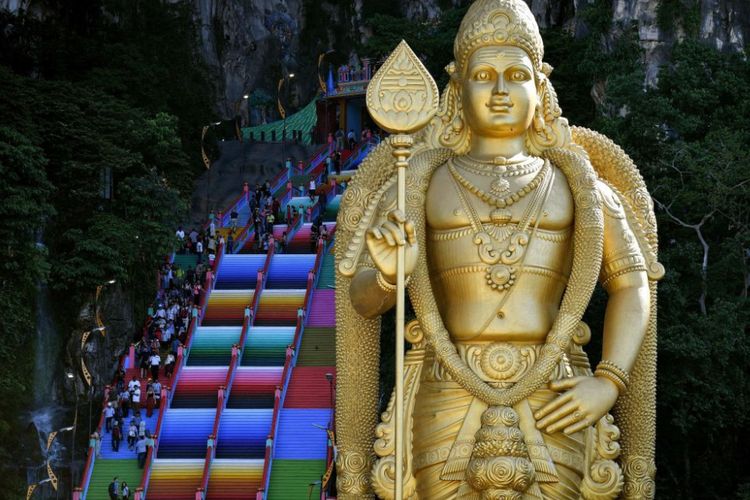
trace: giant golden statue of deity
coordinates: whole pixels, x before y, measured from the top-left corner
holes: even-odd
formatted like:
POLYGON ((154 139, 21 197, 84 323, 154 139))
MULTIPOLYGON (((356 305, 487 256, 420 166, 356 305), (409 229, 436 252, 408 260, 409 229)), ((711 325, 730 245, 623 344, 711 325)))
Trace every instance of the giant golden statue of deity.
MULTIPOLYGON (((404 360, 404 499, 565 499, 652 498, 654 494, 655 360, 656 352, 656 282, 664 273, 656 258, 657 242, 652 202, 635 165, 620 148, 598 133, 567 125, 548 77, 553 69, 543 61, 543 43, 533 16, 523 0, 476 0, 467 12, 454 43, 454 61, 446 68, 451 78, 440 99, 437 115, 408 141, 414 144, 406 173, 406 213, 397 210, 396 168, 392 156, 404 155, 392 141, 381 144, 366 158, 344 195, 339 212, 336 247, 337 267, 337 465, 339 498, 394 498, 394 396, 379 419, 380 316, 396 302, 397 248, 404 247, 406 284, 416 317, 405 329, 411 347, 404 360), (598 279, 608 294, 600 362, 593 371, 583 348, 592 334, 581 320, 598 279)), ((421 71, 407 60, 388 62, 402 73, 388 80, 398 91, 392 100, 394 108, 424 105, 432 96, 408 90, 421 71)))

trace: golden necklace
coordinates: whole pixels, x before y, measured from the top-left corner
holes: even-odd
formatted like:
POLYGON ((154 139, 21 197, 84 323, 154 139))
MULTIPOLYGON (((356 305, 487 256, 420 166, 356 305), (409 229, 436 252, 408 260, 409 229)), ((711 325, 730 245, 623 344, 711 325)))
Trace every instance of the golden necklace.
POLYGON ((513 177, 526 175, 537 171, 544 163, 542 159, 532 157, 516 163, 510 164, 482 162, 467 155, 455 157, 454 164, 460 168, 476 175, 495 177, 499 176, 504 177, 513 177))
MULTIPOLYGON (((454 174, 454 182, 458 197, 468 217, 474 233, 473 242, 477 247, 478 255, 481 261, 486 264, 485 275, 486 284, 492 289, 499 292, 509 291, 517 281, 519 274, 531 236, 528 230, 534 219, 538 222, 540 213, 548 194, 551 181, 545 182, 545 188, 537 191, 523 213, 520 220, 516 224, 496 225, 499 220, 506 223, 512 218, 509 210, 502 210, 503 214, 491 213, 491 218, 495 226, 490 229, 482 223, 479 215, 461 190, 461 186, 470 191, 454 174), (493 229, 500 229, 500 235, 494 234, 493 229), (498 243, 497 247, 493 240, 498 243)), ((537 185, 548 177, 545 172, 551 171, 551 165, 545 161, 545 166, 534 179, 539 179, 537 185)), ((449 169, 453 168, 452 162, 448 162, 449 169)))
MULTIPOLYGON (((550 170, 549 165, 545 163, 544 167, 540 169, 537 175, 528 183, 515 192, 503 197, 495 196, 482 190, 473 184, 460 174, 454 165, 452 160, 448 164, 448 169, 454 179, 466 189, 486 203, 499 208, 505 208, 510 206, 537 188, 547 175, 550 170)), ((495 191, 494 185, 491 189, 495 191)))

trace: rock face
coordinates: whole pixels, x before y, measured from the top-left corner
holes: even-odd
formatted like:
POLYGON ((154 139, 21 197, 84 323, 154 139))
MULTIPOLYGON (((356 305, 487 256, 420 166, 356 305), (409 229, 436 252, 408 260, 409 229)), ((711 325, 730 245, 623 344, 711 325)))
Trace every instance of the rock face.
POLYGON ((67 379, 62 395, 70 400, 77 398, 84 400, 89 398, 88 388, 80 374, 81 360, 83 359, 92 377, 93 395, 94 402, 100 400, 104 386, 111 384, 117 365, 117 360, 120 354, 127 354, 129 346, 133 340, 137 327, 133 313, 133 305, 129 296, 118 285, 103 288, 98 304, 100 315, 106 326, 106 335, 96 332, 92 332, 85 343, 81 346, 82 334, 95 326, 95 303, 90 303, 83 307, 79 315, 77 327, 72 333, 67 342, 65 360, 66 369, 77 375, 72 379, 67 379))
POLYGON ((299 36, 303 21, 302 0, 193 0, 196 24, 199 30, 201 55, 214 74, 219 92, 216 107, 223 116, 231 117, 237 114, 247 114, 247 101, 242 97, 257 88, 263 88, 275 95, 276 81, 283 74, 294 73, 297 69, 297 54, 299 50, 299 36))
MULTIPOLYGON (((192 4, 200 45, 200 55, 207 65, 216 84, 215 108, 223 118, 231 118, 239 114, 245 123, 257 123, 259 113, 250 113, 248 107, 255 105, 242 97, 260 89, 275 102, 278 92, 278 81, 284 75, 295 73, 296 78, 286 81, 282 93, 285 107, 293 109, 308 102, 317 90, 317 56, 332 48, 348 54, 353 41, 365 42, 369 34, 365 18, 367 11, 382 4, 383 0, 168 0, 175 3, 188 2, 192 4)), ((645 56, 647 84, 656 81, 659 67, 668 61, 672 44, 686 36, 686 27, 678 20, 666 30, 658 24, 659 4, 667 4, 682 16, 696 17, 697 25, 689 30, 706 43, 720 50, 744 53, 750 33, 750 0, 605 0, 604 4, 610 9, 614 34, 635 22, 645 56)), ((541 27, 564 27, 579 36, 585 36, 589 31, 580 13, 598 0, 526 0, 541 27)), ((473 0, 400 0, 392 2, 394 13, 415 21, 435 20, 446 6, 468 5, 473 0)), ((45 17, 44 3, 30 0, 0 0, 0 9, 15 12, 24 10, 38 17, 45 17)))
MULTIPOLYGON (((316 52, 306 45, 300 45, 301 36, 310 23, 320 23, 321 15, 325 21, 326 35, 315 39, 320 53, 331 47, 335 39, 365 40, 369 34, 362 16, 371 0, 309 2, 301 0, 193 0, 196 18, 200 33, 202 55, 214 73, 218 82, 216 108, 226 118, 239 114, 247 121, 247 102, 241 97, 259 87, 275 98, 277 94, 277 81, 282 74, 297 73, 297 78, 290 83, 290 104, 303 104, 314 94, 316 87, 315 64, 316 52), (319 12, 313 13, 306 11, 313 8, 319 12)), ((644 50, 647 69, 647 83, 654 82, 658 74, 658 68, 668 60, 671 46, 685 35, 684 28, 678 25, 668 30, 661 29, 657 23, 659 0, 611 0, 612 24, 616 31, 633 23, 637 25, 640 42, 644 50)), ((743 52, 750 33, 750 3, 746 0, 670 0, 698 10, 700 18, 698 37, 718 49, 743 52)), ((588 32, 579 14, 595 0, 526 0, 542 28, 553 26, 566 27, 581 37, 588 32)), ((416 21, 433 20, 442 13, 440 0, 403 0, 398 3, 401 15, 416 21)), ((468 0, 452 0, 452 6, 467 5, 468 0)), ((19 4, 19 0, 0 0, 0 6, 4 3, 19 4)))

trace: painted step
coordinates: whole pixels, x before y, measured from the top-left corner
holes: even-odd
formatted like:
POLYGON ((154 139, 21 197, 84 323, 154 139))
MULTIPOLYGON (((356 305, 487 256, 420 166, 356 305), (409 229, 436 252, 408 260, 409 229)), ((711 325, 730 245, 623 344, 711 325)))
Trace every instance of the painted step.
POLYGON ((204 317, 201 322, 201 326, 242 326, 244 319, 244 313, 245 307, 251 304, 253 300, 254 290, 213 290, 209 297, 208 303, 204 317))
POLYGON ((338 212, 340 205, 342 195, 339 194, 334 197, 328 201, 326 205, 326 209, 323 215, 323 220, 326 222, 336 222, 338 212))
POLYGON ((315 263, 315 255, 311 254, 279 254, 273 256, 269 268, 269 272, 265 287, 267 289, 304 289, 307 285, 308 274, 312 269, 315 263))
POLYGON ((286 354, 286 347, 293 342, 295 327, 259 327, 255 326, 250 329, 246 338, 245 349, 241 361, 241 366, 283 366, 286 354))
POLYGON ((326 469, 325 460, 273 460, 268 495, 268 500, 285 500, 315 498, 320 498, 320 486, 316 485, 311 487, 310 484, 320 480, 326 469))
POLYGON ((315 459, 326 460, 328 439, 326 430, 329 426, 332 416, 332 409, 291 409, 285 408, 281 411, 274 457, 280 459, 291 459, 296 460, 315 459))
POLYGON ((312 366, 299 366, 294 368, 292 374, 286 394, 284 408, 330 408, 332 405, 332 396, 331 383, 326 379, 326 374, 330 373, 334 375, 333 385, 335 388, 335 366, 324 367, 312 366))
POLYGON ((222 414, 219 429, 218 440, 215 457, 221 458, 262 459, 265 455, 266 439, 270 431, 273 408, 267 409, 227 409, 222 414))
POLYGON ((174 459, 199 458, 204 459, 206 451, 207 438, 211 434, 216 413, 215 409, 170 409, 166 412, 162 426, 157 455, 159 459, 174 459))
POLYGON ((264 266, 266 258, 265 254, 227 254, 222 257, 217 274, 217 281, 215 287, 218 290, 239 290, 256 289, 257 274, 264 266))
POLYGON ((207 500, 249 500, 255 498, 255 494, 261 485, 264 461, 260 459, 243 460, 239 459, 216 459, 212 461, 207 493, 207 500))
POLYGON ((312 223, 307 222, 303 224, 297 231, 287 246, 287 253, 299 254, 304 253, 314 254, 315 250, 310 241, 312 223))
POLYGON ((195 493, 201 482, 205 459, 158 459, 153 462, 151 474, 146 495, 149 500, 190 500, 195 498, 195 493))
POLYGON ((318 289, 331 289, 335 288, 335 258, 333 253, 330 252, 325 254, 321 263, 320 274, 316 287, 318 289))
POLYGON ((305 289, 290 290, 282 289, 280 290, 264 290, 260 297, 258 309, 254 324, 257 326, 292 326, 296 325, 298 308, 302 307, 305 293, 305 289))
POLYGON ((298 367, 303 366, 334 366, 336 362, 335 343, 335 328, 327 328, 305 327, 302 337, 299 354, 296 364, 298 367))
POLYGON ((192 344, 187 359, 187 366, 228 366, 231 360, 231 347, 239 341, 242 327, 198 327, 194 333, 192 344))
POLYGON ((116 475, 119 479, 120 483, 126 482, 133 496, 136 488, 140 485, 143 472, 138 466, 136 457, 129 459, 107 460, 96 459, 86 495, 87 500, 109 500, 109 496, 108 491, 109 485, 116 475))
POLYGON ((282 366, 276 367, 238 367, 232 385, 227 404, 227 408, 242 408, 246 409, 257 408, 274 408, 275 388, 281 385, 282 366))
POLYGON ((313 296, 311 305, 306 324, 309 327, 334 327, 336 323, 335 312, 335 290, 329 289, 324 290, 317 290, 313 296))
POLYGON ((171 408, 215 408, 217 404, 218 394, 219 387, 225 385, 228 370, 228 366, 221 367, 209 366, 199 366, 195 367, 186 367, 181 371, 171 404, 171 408))

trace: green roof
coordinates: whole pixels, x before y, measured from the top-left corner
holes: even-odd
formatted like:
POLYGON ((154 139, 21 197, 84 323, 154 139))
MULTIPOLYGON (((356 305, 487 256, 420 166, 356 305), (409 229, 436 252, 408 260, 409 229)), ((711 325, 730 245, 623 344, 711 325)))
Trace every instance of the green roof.
MULTIPOLYGON (((291 140, 293 130, 300 130, 302 133, 301 143, 308 145, 312 143, 310 132, 317 122, 316 98, 302 109, 286 118, 286 128, 287 138, 291 140)), ((276 131, 276 141, 281 142, 284 126, 284 119, 273 122, 256 126, 243 128, 242 131, 244 139, 249 139, 252 132, 254 140, 259 141, 261 136, 261 132, 265 133, 265 142, 272 142, 272 131, 276 131)))

